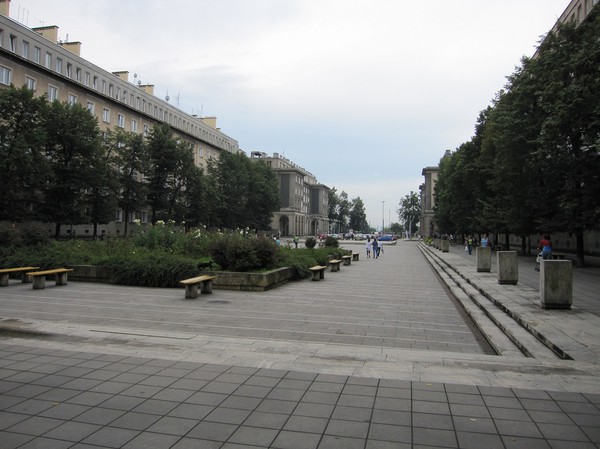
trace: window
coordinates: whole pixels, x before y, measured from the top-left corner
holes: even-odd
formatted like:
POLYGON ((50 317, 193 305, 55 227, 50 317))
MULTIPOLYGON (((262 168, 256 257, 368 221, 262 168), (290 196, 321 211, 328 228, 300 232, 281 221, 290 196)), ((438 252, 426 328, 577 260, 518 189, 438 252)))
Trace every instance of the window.
POLYGON ((144 125, 144 129, 143 134, 144 136, 148 136, 150 131, 149 127, 148 125, 144 125))
POLYGON ((58 89, 56 86, 50 85, 48 87, 48 100, 50 101, 54 101, 58 100, 58 89))
POLYGON ((94 75, 92 85, 93 89, 97 90, 98 86, 97 84, 98 80, 98 78, 99 77, 95 76, 94 75))
POLYGON ((133 132, 137 132, 138 126, 138 124, 136 120, 131 120, 131 131, 133 132))
POLYGON ((120 209, 116 211, 115 217, 115 221, 118 222, 122 222, 123 213, 124 212, 120 209))
POLYGON ((118 114, 117 122, 117 126, 121 128, 124 128, 125 119, 124 115, 120 114, 118 114))
POLYGON ((29 44, 27 41, 23 41, 22 44, 22 49, 21 54, 23 58, 28 59, 29 57, 29 44))
POLYGON ((36 89, 36 81, 35 79, 28 76, 26 76, 26 84, 27 88, 33 91, 37 90, 36 89))
POLYGON ((86 72, 85 75, 85 84, 86 86, 90 86, 90 82, 91 76, 89 72, 86 72))
POLYGON ((66 75, 68 78, 72 78, 73 74, 73 67, 71 63, 67 63, 67 68, 66 75))
POLYGON ((3 45, 3 40, 4 32, 1 28, 0 31, 0 47, 4 46, 3 45))
POLYGON ((102 93, 105 94, 106 94, 106 81, 104 80, 102 80, 102 93))
POLYGON ((16 53, 17 49, 17 36, 11 34, 9 38, 10 39, 9 42, 10 46, 9 48, 12 52, 16 53))
POLYGON ((69 93, 68 95, 67 102, 69 105, 73 105, 77 103, 77 96, 73 94, 69 93))
POLYGON ((103 108, 102 118, 104 122, 110 122, 110 110, 106 108, 103 108))
POLYGON ((204 156, 203 147, 200 146, 198 149, 198 156, 201 158, 205 157, 204 156))
POLYGON ((109 96, 113 97, 114 95, 114 87, 111 83, 109 86, 109 96))
POLYGON ((56 58, 56 72, 60 74, 62 74, 63 66, 63 62, 61 58, 56 58))
POLYGON ((41 60, 41 50, 39 47, 35 47, 34 50, 34 62, 39 64, 41 60))
POLYGON ((118 101, 120 98, 120 94, 121 90, 118 86, 116 89, 116 95, 115 97, 118 101))
POLYGON ((45 67, 49 69, 51 68, 52 64, 52 57, 51 53, 47 52, 46 51, 45 58, 45 67))
POLYGON ((11 84, 12 76, 12 72, 9 68, 2 66, 0 66, 0 84, 10 85, 11 84))
POLYGON ((80 68, 76 68, 75 74, 76 81, 81 82, 82 80, 82 72, 80 68))
POLYGON ((87 105, 86 107, 88 111, 92 114, 96 113, 95 112, 95 104, 92 102, 91 101, 87 101, 87 105))

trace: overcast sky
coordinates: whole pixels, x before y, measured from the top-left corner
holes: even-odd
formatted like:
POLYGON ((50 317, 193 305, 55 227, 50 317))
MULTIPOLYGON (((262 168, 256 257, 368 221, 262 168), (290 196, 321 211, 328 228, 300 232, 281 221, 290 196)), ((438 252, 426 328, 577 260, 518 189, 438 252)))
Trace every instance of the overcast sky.
POLYGON ((567 6, 570 0, 111 0, 11 0, 11 17, 29 26, 59 25, 59 39, 83 42, 81 56, 108 71, 129 70, 131 83, 135 72, 143 83, 154 84, 157 97, 170 96, 170 102, 188 113, 216 116, 222 132, 235 139, 246 153, 256 150, 283 155, 312 173, 324 184, 363 200, 371 226, 398 221, 396 211, 401 198, 411 191, 418 192, 423 167, 436 165, 446 149, 453 150, 471 138, 478 113, 487 107, 523 57, 532 55, 542 35, 546 34, 567 6))

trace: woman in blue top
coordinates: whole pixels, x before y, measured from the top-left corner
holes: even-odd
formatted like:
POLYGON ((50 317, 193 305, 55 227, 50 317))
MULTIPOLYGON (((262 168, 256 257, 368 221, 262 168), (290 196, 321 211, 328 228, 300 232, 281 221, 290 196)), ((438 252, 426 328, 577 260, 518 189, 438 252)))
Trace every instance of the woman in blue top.
POLYGON ((552 244, 549 235, 544 235, 544 238, 540 240, 538 247, 538 251, 542 250, 542 258, 546 260, 547 259, 551 259, 552 257, 552 244))

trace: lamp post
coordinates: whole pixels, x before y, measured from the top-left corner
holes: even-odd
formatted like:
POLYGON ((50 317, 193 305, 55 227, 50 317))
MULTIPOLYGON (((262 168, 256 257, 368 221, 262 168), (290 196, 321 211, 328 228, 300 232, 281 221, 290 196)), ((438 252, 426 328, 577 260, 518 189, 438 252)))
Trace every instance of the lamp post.
POLYGON ((385 230, 384 223, 385 217, 384 213, 385 209, 384 208, 385 204, 385 200, 383 200, 382 203, 382 235, 384 232, 384 228, 385 230))

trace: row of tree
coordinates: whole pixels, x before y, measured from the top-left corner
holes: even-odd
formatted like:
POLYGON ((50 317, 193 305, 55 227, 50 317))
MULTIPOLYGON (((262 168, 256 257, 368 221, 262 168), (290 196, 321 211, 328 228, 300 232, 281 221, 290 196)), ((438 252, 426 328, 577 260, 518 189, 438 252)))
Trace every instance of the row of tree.
POLYGON ((574 23, 564 24, 543 39, 534 58, 524 58, 489 108, 481 112, 476 124, 474 137, 440 160, 439 176, 436 186, 435 219, 440 232, 471 233, 489 231, 522 236, 524 252, 528 235, 539 233, 566 232, 576 235, 578 264, 584 263, 583 232, 598 229, 600 222, 600 70, 600 8, 595 7, 586 20, 578 26, 574 23))
POLYGON ((345 190, 338 194, 337 190, 334 186, 329 192, 328 199, 328 218, 332 226, 332 232, 343 233, 353 230, 355 232, 362 232, 366 233, 371 231, 368 221, 367 221, 365 208, 363 200, 359 197, 350 200, 345 190))
POLYGON ((56 223, 56 236, 60 234, 61 224, 93 224, 95 237, 98 225, 113 221, 118 210, 123 211, 124 234, 127 233, 128 216, 144 210, 150 211, 150 221, 172 220, 192 226, 205 225, 214 227, 268 229, 273 212, 279 209, 279 194, 276 176, 264 162, 251 160, 242 154, 233 154, 223 151, 219 159, 209 161, 206 172, 195 165, 192 145, 174 136, 167 124, 156 125, 147 136, 126 132, 120 129, 101 134, 96 118, 83 107, 37 97, 30 89, 10 87, 0 89, 0 171, 3 186, 0 190, 0 219, 14 222, 37 221, 56 223))

